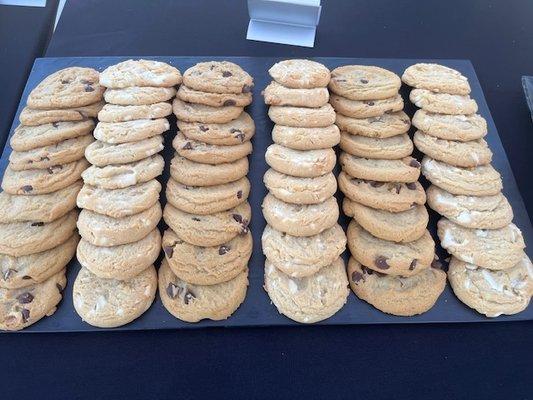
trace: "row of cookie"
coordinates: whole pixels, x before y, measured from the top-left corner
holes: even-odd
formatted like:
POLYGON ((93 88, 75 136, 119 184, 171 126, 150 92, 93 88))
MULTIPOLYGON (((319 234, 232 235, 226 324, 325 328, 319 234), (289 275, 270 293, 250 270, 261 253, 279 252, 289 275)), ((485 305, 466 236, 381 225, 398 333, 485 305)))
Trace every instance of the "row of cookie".
POLYGON ((250 183, 246 176, 248 172, 248 156, 252 151, 251 139, 256 130, 252 119, 243 109, 252 102, 253 78, 237 64, 224 61, 200 62, 186 70, 183 76, 183 82, 173 103, 173 111, 177 118, 178 131, 172 143, 175 153, 170 166, 170 178, 167 184, 166 193, 167 204, 164 211, 164 219, 169 227, 163 235, 164 260, 159 271, 159 288, 163 306, 177 318, 191 323, 204 319, 221 320, 229 317, 242 303, 246 295, 248 283, 248 262, 252 252, 253 239, 248 227, 251 217, 251 208, 247 200, 250 193, 250 183))
POLYGON ((163 133, 170 128, 166 117, 172 113, 170 101, 176 93, 175 86, 181 82, 181 74, 177 69, 165 63, 145 60, 128 60, 106 68, 100 75, 100 85, 105 88, 104 97, 107 103, 99 113, 95 134, 97 140, 86 149, 86 157, 92 165, 82 174, 84 185, 78 196, 77 203, 81 210, 78 222, 81 239, 77 249, 77 257, 82 267, 73 285, 73 301, 75 309, 85 322, 98 327, 116 327, 130 322, 145 312, 153 302, 157 287, 157 277, 154 263, 160 254, 161 236, 157 226, 163 214, 159 201, 160 183, 155 179, 163 172, 164 160, 158 153, 163 149, 163 133))
POLYGON ((424 205, 426 198, 423 189, 418 180, 420 173, 420 163, 412 157, 413 144, 408 135, 410 119, 403 111, 403 100, 399 92, 401 81, 397 75, 385 69, 372 66, 350 65, 333 69, 330 89, 333 93, 331 102, 337 112, 336 120, 341 132, 340 146, 343 151, 340 158, 342 170, 339 177, 339 185, 345 196, 343 208, 346 215, 353 218, 348 229, 348 245, 352 255, 348 267, 348 276, 351 288, 357 296, 384 312, 407 316, 423 313, 430 309, 444 289, 446 278, 445 273, 434 266, 434 243, 427 229, 429 217, 424 205))
POLYGON ((270 68, 269 73, 273 80, 264 90, 265 103, 270 106, 268 114, 275 124, 272 133, 273 144, 268 147, 265 157, 270 168, 264 176, 264 182, 269 191, 262 204, 264 216, 267 222, 262 238, 263 251, 266 256, 264 278, 266 291, 279 312, 296 321, 304 323, 313 323, 330 317, 343 307, 347 299, 348 293, 344 262, 340 256, 345 249, 346 237, 338 223, 339 209, 335 196, 337 182, 332 171, 336 163, 336 155, 332 148, 340 142, 339 130, 335 125, 335 112, 328 102, 329 94, 327 87, 330 80, 330 71, 322 64, 308 60, 286 60, 277 63, 270 68))
POLYGON ((62 297, 61 293, 66 284, 65 267, 75 253, 79 238, 76 228, 76 198, 81 187, 81 174, 89 166, 83 154, 92 141, 93 119, 102 107, 102 89, 98 82, 98 72, 92 69, 74 67, 59 71, 47 77, 29 94, 27 106, 23 109, 19 117, 20 123, 10 140, 12 150, 2 182, 0 228, 0 329, 15 330, 25 328, 47 315, 52 315, 62 297))
POLYGON ((486 120, 477 113, 478 107, 476 101, 469 96, 471 89, 466 77, 456 70, 438 64, 416 64, 406 69, 401 79, 413 89, 410 94, 411 101, 420 108, 414 115, 413 124, 419 129, 414 136, 415 145, 425 154, 421 171, 432 184, 427 193, 429 206, 445 217, 438 222, 438 233, 442 247, 452 254, 448 274, 452 288, 459 299, 472 308, 490 317, 520 312, 526 308, 533 293, 533 270, 530 260, 524 252, 525 244, 520 230, 512 223, 513 211, 508 201, 502 193, 502 181, 499 173, 490 165, 492 153, 483 137, 487 134, 486 120))

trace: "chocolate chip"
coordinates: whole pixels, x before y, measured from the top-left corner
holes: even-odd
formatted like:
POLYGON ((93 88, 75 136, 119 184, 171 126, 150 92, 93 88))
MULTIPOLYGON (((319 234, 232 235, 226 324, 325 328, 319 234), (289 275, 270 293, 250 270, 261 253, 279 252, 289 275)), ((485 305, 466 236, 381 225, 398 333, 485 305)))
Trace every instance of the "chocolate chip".
POLYGON ((68 84, 72 81, 69 80, 61 80, 61 84, 68 84))
POLYGON ((372 101, 369 101, 365 102, 368 106, 373 106, 376 104, 372 101))
POLYGON ((205 132, 209 130, 209 128, 203 125, 200 125, 199 128, 202 132, 205 132))
POLYGON ((7 281, 11 275, 17 270, 11 269, 11 268, 6 271, 5 271, 3 275, 3 279, 7 281))
POLYGON ((24 280, 28 280, 33 279, 29 276, 25 275, 21 278, 24 280))
POLYGON ((56 287, 60 293, 61 292, 62 292, 64 288, 58 283, 56 283, 56 287))
POLYGON ((184 145, 183 145, 182 149, 185 150, 192 150, 193 148, 191 143, 189 142, 188 142, 184 145))
POLYGON ((365 79, 360 79, 360 82, 364 84, 367 84, 369 81, 365 79))
POLYGON ((354 271, 351 276, 352 281, 356 283, 357 283, 363 279, 363 275, 359 272, 358 271, 354 271))
POLYGON ((233 100, 226 100, 225 102, 224 100, 223 106, 235 106, 236 104, 237 103, 233 100))
POLYGON ((239 214, 233 214, 232 217, 236 222, 241 223, 243 222, 243 219, 241 215, 239 214))
POLYGON ((34 222, 30 224, 32 225, 30 226, 44 226, 44 222, 34 222))
POLYGON ((192 217, 192 221, 193 220, 198 222, 202 220, 201 219, 197 217, 192 217))
POLYGON ((411 271, 415 269, 418 261, 417 259, 413 259, 411 263, 410 262, 409 270, 411 271))
POLYGON ((431 267, 437 269, 442 269, 443 266, 441 262, 437 260, 435 260, 431 263, 431 267))
POLYGON ((95 89, 91 86, 90 85, 86 85, 84 88, 84 91, 87 92, 93 92, 95 89))
POLYGON ((421 166, 421 164, 417 161, 418 160, 412 159, 409 164, 412 167, 416 168, 420 168, 421 166))
POLYGON ((223 255, 229 252, 231 248, 230 247, 226 245, 223 245, 219 247, 219 252, 218 250, 219 255, 223 255))
POLYGON ((54 128, 58 128, 59 124, 57 122, 53 122, 52 125, 54 128))
POLYGON ((237 193, 237 197, 238 199, 242 199, 243 194, 242 190, 239 190, 237 193))
POLYGON ((28 193, 32 191, 33 190, 33 186, 29 185, 25 185, 21 187, 21 190, 26 193, 28 193))
POLYGON ((229 71, 222 71, 222 76, 225 77, 229 77, 234 75, 229 71))
POLYGON ((377 256, 374 262, 376 266, 377 267, 384 270, 389 269, 390 267, 387 262, 387 258, 383 256, 377 256))
POLYGON ((171 298, 173 299, 177 296, 178 292, 177 289, 179 288, 171 282, 170 282, 167 287, 166 290, 167 295, 171 298))
POLYGON ((186 292, 184 296, 184 301, 185 305, 188 305, 191 300, 196 298, 194 294, 190 289, 186 289, 186 292))
POLYGON ((241 234, 243 235, 249 232, 248 224, 249 222, 240 215, 238 214, 233 214, 232 216, 235 221, 241 224, 241 234))
POLYGON ((238 133, 240 134, 235 135, 235 138, 240 139, 240 140, 243 144, 245 137, 246 136, 242 133, 238 133))
POLYGON ((18 302, 22 304, 27 304, 32 302, 34 298, 34 297, 31 293, 27 292, 23 293, 18 296, 17 297, 18 302))
POLYGON ((172 258, 174 249, 173 246, 164 246, 163 249, 165 254, 168 258, 172 258))
POLYGON ((400 184, 396 184, 395 189, 397 194, 399 194, 401 190, 401 186, 400 184))
POLYGON ((242 89, 242 93, 250 93, 252 90, 253 86, 249 85, 244 85, 242 89))
POLYGON ((384 184, 383 182, 371 181, 369 181, 370 186, 375 188, 383 186, 384 184))
POLYGON ((49 161, 49 158, 46 156, 44 156, 39 158, 41 159, 39 160, 44 161, 49 161))
POLYGON ((24 309, 21 310, 22 318, 23 323, 26 323, 29 319, 30 315, 30 311, 27 309, 22 308, 24 309))
POLYGON ((410 190, 416 190, 416 183, 412 182, 408 183, 406 183, 406 187, 410 190))

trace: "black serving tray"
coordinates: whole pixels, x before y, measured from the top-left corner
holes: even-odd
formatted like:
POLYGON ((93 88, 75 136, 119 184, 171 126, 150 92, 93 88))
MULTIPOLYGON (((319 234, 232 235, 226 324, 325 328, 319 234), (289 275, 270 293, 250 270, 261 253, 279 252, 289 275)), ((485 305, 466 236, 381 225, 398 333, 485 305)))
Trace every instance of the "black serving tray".
MULTIPOLYGON (((262 100, 261 91, 270 80, 267 70, 280 58, 268 57, 145 57, 170 63, 183 72, 195 63, 216 59, 232 61, 240 65, 254 77, 255 84, 253 104, 246 109, 256 122, 256 134, 253 139, 254 151, 250 158, 250 169, 249 178, 252 183, 252 190, 249 200, 252 207, 253 217, 250 225, 254 240, 253 254, 249 263, 250 271, 250 284, 246 299, 239 309, 227 320, 218 322, 207 320, 194 324, 186 323, 176 319, 165 310, 158 298, 146 313, 131 323, 111 330, 177 329, 210 327, 265 326, 298 325, 277 312, 263 288, 263 277, 264 259, 261 248, 261 235, 265 225, 261 210, 261 202, 267 192, 261 178, 267 169, 264 156, 267 147, 271 142, 272 124, 267 115, 267 109, 262 100)), ((526 243, 533 244, 532 226, 478 80, 471 62, 467 60, 376 59, 340 58, 313 58, 332 69, 340 65, 353 64, 376 65, 393 71, 400 75, 409 65, 419 62, 438 62, 458 70, 468 78, 472 88, 472 94, 479 106, 479 113, 487 119, 489 133, 486 138, 494 154, 493 165, 502 174, 505 194, 514 208, 515 222, 522 230, 526 243)), ((385 314, 377 310, 351 293, 347 303, 336 315, 317 324, 324 325, 390 324, 401 323, 440 323, 533 320, 533 306, 514 316, 503 316, 493 319, 486 318, 459 302, 448 286, 432 309, 424 314, 412 317, 398 317, 385 314)), ((68 266, 68 285, 64 293, 64 298, 53 316, 45 318, 21 332, 71 332, 104 330, 87 325, 75 312, 72 301, 72 285, 80 267, 79 263, 74 258, 68 266)), ((85 58, 45 58, 36 60, 25 88, 10 134, 18 124, 18 115, 25 104, 28 93, 46 76, 60 69, 71 66, 84 66, 101 70, 126 59, 140 57, 89 57, 85 58)), ((171 117, 171 131, 166 134, 164 156, 167 163, 161 180, 165 183, 169 176, 168 167, 173 151, 170 143, 176 132, 175 118, 171 117)), ((11 149, 8 142, 0 160, 0 174, 3 175, 11 149)), ((415 110, 408 100, 408 88, 403 87, 402 92, 406 105, 406 112, 412 116, 415 110)), ((434 238, 438 216, 431 211, 429 228, 434 238)), ((441 259, 447 256, 437 244, 437 249, 441 259)), ((341 216, 340 224, 345 228, 348 220, 341 216)), ((343 195, 339 192, 336 197, 341 200, 343 195)), ((161 201, 165 203, 164 190, 161 201)), ((160 228, 165 229, 163 221, 160 228)))

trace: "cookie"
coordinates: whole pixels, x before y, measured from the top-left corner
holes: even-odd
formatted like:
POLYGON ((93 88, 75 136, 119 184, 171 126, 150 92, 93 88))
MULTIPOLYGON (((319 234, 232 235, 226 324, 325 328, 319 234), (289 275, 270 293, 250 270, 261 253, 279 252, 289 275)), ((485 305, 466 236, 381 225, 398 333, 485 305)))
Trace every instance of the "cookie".
POLYGON ((90 165, 83 157, 82 159, 63 165, 57 165, 44 169, 35 169, 19 171, 12 170, 9 165, 6 168, 1 186, 3 190, 10 194, 17 195, 15 194, 38 195, 51 193, 69 186, 80 179, 82 172, 90 165))
POLYGON ((417 110, 413 117, 412 123, 415 127, 428 135, 447 140, 466 142, 479 139, 487 135, 487 124, 485 119, 478 114, 464 115, 447 115, 427 112, 423 110, 417 110))
POLYGON ((446 219, 442 218, 437 225, 438 229, 437 233, 441 242, 441 246, 454 256, 460 260, 486 268, 494 270, 502 270, 510 268, 519 262, 523 256, 525 245, 521 231, 512 223, 502 228, 486 230, 482 229, 473 229, 465 228, 446 219))
POLYGON ((58 71, 48 76, 35 87, 30 93, 27 100, 28 107, 36 109, 70 108, 84 106, 95 103, 101 100, 104 91, 103 87, 99 85, 99 73, 95 70, 90 68, 70 67, 58 71))
POLYGON ((191 161, 175 153, 170 166, 170 175, 178 182, 188 186, 208 186, 224 184, 238 180, 247 175, 249 167, 248 159, 245 157, 234 162, 214 165, 199 163, 191 161))
POLYGON ((411 276, 419 273, 430 266, 434 259, 435 247, 433 239, 427 230, 422 237, 415 241, 404 243, 399 243, 383 240, 376 237, 367 232, 353 219, 348 226, 347 235, 347 240, 348 246, 353 257, 360 263, 376 271, 390 275, 411 276))
POLYGON ((429 215, 424 205, 415 205, 410 209, 405 211, 394 213, 387 211, 371 208, 353 201, 348 198, 344 198, 343 207, 344 212, 347 216, 352 217, 366 230, 374 236, 386 240, 397 242, 410 242, 418 239, 425 233, 427 225, 429 221, 429 215))
POLYGON ((331 73, 331 80, 329 84, 330 91, 336 94, 352 100, 377 100, 386 99, 397 95, 401 85, 401 80, 395 73, 379 67, 374 66, 352 65, 346 65, 334 69, 331 73))
POLYGON ((251 219, 251 208, 248 202, 245 202, 232 209, 208 215, 191 214, 182 211, 167 203, 164 210, 164 220, 180 239, 194 245, 208 247, 215 246, 219 246, 231 240, 238 235, 243 235, 249 232, 248 225, 251 219))
POLYGON ((161 236, 158 230, 154 229, 146 236, 138 241, 121 245, 110 247, 104 247, 96 246, 83 239, 79 242, 76 253, 79 263, 99 278, 125 280, 131 279, 149 267, 155 262, 159 255, 161 247, 161 236))
POLYGON ((98 123, 94 131, 94 137, 98 140, 111 144, 115 144, 139 141, 145 139, 162 134, 170 129, 169 121, 165 118, 161 118, 152 120, 148 119, 114 123, 102 122, 98 123))
POLYGON ((250 183, 246 176, 236 181, 225 184, 210 186, 187 186, 182 184, 171 178, 167 181, 166 194, 167 202, 179 209, 188 213, 204 215, 211 214, 227 210, 235 207, 247 200, 250 192, 250 183))
POLYGON ((489 164, 492 159, 492 152, 488 146, 487 142, 483 139, 479 139, 466 142, 444 140, 425 134, 418 130, 414 135, 413 139, 416 146, 419 150, 428 156, 439 161, 452 165, 460 167, 472 167, 489 164))
POLYGON ((15 257, 19 257, 41 252, 51 249, 63 243, 74 234, 76 227, 76 221, 78 214, 75 209, 65 215, 49 223, 39 222, 16 222, 4 224, 0 224, 0 254, 15 257))
POLYGON ((424 89, 413 89, 410 93, 410 101, 418 107, 426 111, 433 113, 456 115, 465 115, 474 114, 479 110, 475 100, 466 95, 457 95, 445 93, 439 93, 424 89))
POLYGON ((263 90, 264 101, 266 105, 281 106, 286 106, 305 107, 316 108, 321 107, 328 103, 329 97, 329 93, 326 87, 308 88, 300 88, 298 89, 285 87, 274 81, 273 81, 263 90))
POLYGON ((200 104, 202 104, 213 107, 234 106, 245 107, 252 103, 252 93, 215 93, 199 91, 190 88, 184 85, 181 85, 177 93, 177 98, 185 102, 200 104))
POLYGON ((316 273, 321 269, 335 262, 345 250, 346 246, 346 236, 340 225, 336 224, 330 228, 325 230, 319 234, 313 236, 303 237, 294 236, 283 233, 267 225, 262 235, 262 248, 265 255, 269 261, 279 270, 291 277, 299 278, 312 275, 316 273))
POLYGON ((130 105, 146 105, 169 101, 176 95, 176 89, 173 87, 142 87, 134 86, 132 87, 128 87, 117 89, 107 89, 104 93, 104 100, 108 103, 125 106, 130 105))
POLYGON ((412 183, 417 181, 420 175, 420 163, 415 159, 411 157, 407 157, 397 160, 393 160, 371 159, 358 157, 342 152, 339 158, 340 165, 344 171, 353 177, 366 180, 370 180, 382 182, 389 182, 412 183))
POLYGON ((105 103, 102 101, 84 106, 71 108, 55 109, 46 110, 40 109, 32 109, 28 107, 24 107, 19 116, 19 120, 23 126, 35 126, 65 121, 82 121, 88 118, 96 118, 99 112, 103 107, 105 103))
POLYGON ((177 121, 178 130, 187 138, 203 142, 209 144, 230 146, 240 144, 250 140, 255 135, 255 125, 253 120, 248 113, 242 112, 236 119, 224 124, 204 124, 195 122, 177 121))
POLYGON ((244 271, 246 268, 252 252, 253 240, 250 232, 244 235, 238 235, 228 242, 219 246, 205 247, 196 246, 179 239, 177 235, 170 229, 165 231, 162 244, 166 259, 171 270, 178 278, 195 285, 214 285, 231 280, 244 271))
POLYGON ((310 178, 311 177, 317 177, 331 172, 335 166, 336 162, 336 156, 334 150, 330 148, 326 149, 311 150, 305 151, 295 150, 276 144, 272 144, 267 148, 265 156, 267 164, 275 170, 282 173, 293 176, 310 178))
POLYGON ((0 254, 0 288, 13 289, 21 288, 41 283, 64 269, 76 252, 76 247, 79 240, 79 235, 75 232, 66 241, 51 249, 36 253, 18 257, 9 256, 4 254, 0 254))
POLYGON ((131 142, 116 144, 111 144, 100 141, 96 141, 87 147, 85 151, 86 159, 92 164, 101 167, 111 164, 125 164, 135 162, 151 156, 163 150, 163 135, 157 135, 135 142, 131 142))
POLYGON ((66 285, 65 270, 62 270, 41 283, 36 284, 18 289, 0 289, 0 330, 16 331, 28 327, 46 316, 50 316, 56 311, 56 307, 62 298, 62 291, 66 285))
POLYGON ((19 125, 15 130, 10 140, 10 145, 14 151, 22 152, 51 145, 73 138, 86 135, 92 132, 95 126, 93 120, 88 119, 83 121, 67 122, 59 122, 35 126, 27 126, 19 125))
POLYGON ((82 186, 82 181, 78 180, 72 184, 58 191, 47 194, 30 196, 24 195, 11 195, 4 191, 0 192, 0 208, 2 211, 0 214, 0 223, 20 222, 25 221, 48 223, 61 217, 71 210, 76 207, 76 198, 82 186))
POLYGON ((105 279, 99 278, 86 268, 80 269, 73 286, 73 303, 76 311, 83 321, 93 326, 104 328, 111 328, 125 325, 142 315, 150 306, 154 300, 157 288, 157 275, 155 267, 151 266, 138 275, 128 280, 105 279))
POLYGON ((268 71, 270 76, 278 83, 288 88, 301 89, 309 89, 322 87, 326 87, 330 80, 330 71, 324 65, 314 61, 305 59, 293 59, 289 60, 283 60, 273 65, 268 71))
POLYGON ((183 79, 184 86, 199 91, 215 93, 232 93, 236 94, 245 93, 251 93, 253 86, 253 78, 237 64, 226 61, 211 61, 207 62, 198 63, 184 72, 183 79))
POLYGON ((229 122, 239 117, 239 116, 243 111, 243 107, 231 106, 214 107, 201 104, 188 103, 176 98, 175 98, 172 104, 173 111, 179 121, 180 120, 190 122, 225 124, 229 122))
POLYGON ((334 195, 337 189, 337 182, 333 173, 327 173, 318 177, 306 178, 296 177, 280 173, 272 169, 268 169, 263 178, 266 188, 276 197, 284 202, 296 204, 314 204, 321 203, 334 195))
POLYGON ((106 104, 98 114, 98 119, 103 122, 109 122, 113 123, 118 122, 125 122, 135 120, 156 119, 166 117, 172 113, 172 107, 170 103, 166 102, 162 102, 158 103, 145 105, 131 105, 125 106, 110 104, 106 104))
POLYGON ((234 278, 228 281, 212 285, 197 285, 185 282, 176 276, 170 268, 166 260, 163 260, 159 272, 159 293, 163 304, 167 311, 175 317, 183 321, 190 322, 197 322, 204 319, 219 320, 225 320, 235 312, 245 299, 248 285, 248 270, 246 269, 234 278))
POLYGON ((179 155, 195 162, 215 165, 218 164, 231 163, 248 156, 252 151, 252 145, 250 141, 245 142, 231 146, 222 146, 209 144, 187 138, 178 131, 172 142, 173 147, 179 155))
POLYGON ((108 165, 103 167, 93 166, 90 167, 82 173, 82 177, 85 183, 94 186, 107 189, 117 189, 135 185, 146 182, 157 177, 162 173, 164 166, 164 161, 161 155, 157 154, 135 162, 126 164, 114 165, 108 165))
POLYGON ((497 317, 503 314, 512 315, 520 312, 526 309, 533 294, 533 267, 528 257, 525 255, 518 263, 509 269, 501 271, 493 271, 470 264, 453 257, 451 259, 448 271, 448 277, 451 287, 458 298, 469 307, 488 317, 497 317))
POLYGON ((181 83, 182 78, 179 70, 168 64, 160 61, 139 59, 134 61, 130 59, 111 66, 102 71, 100 75, 100 84, 108 88, 125 88, 135 86, 162 87, 171 87, 181 83))
POLYGON ((272 133, 272 138, 275 143, 296 150, 308 150, 327 149, 336 146, 340 140, 340 133, 339 128, 335 125, 330 125, 326 127, 307 128, 303 127, 291 127, 275 124, 272 133))
POLYGON ((157 201, 153 206, 137 214, 132 215, 120 218, 115 218, 105 215, 96 213, 86 209, 81 210, 77 223, 80 235, 84 239, 95 246, 108 247, 121 245, 136 242, 147 236, 151 231, 155 229, 161 219, 162 213, 160 204, 157 201))
POLYGON ((278 199, 271 194, 267 194, 262 204, 263 214, 266 221, 270 225, 275 229, 293 236, 311 236, 316 235, 330 228, 336 224, 339 216, 339 211, 336 199, 332 197, 322 203, 305 205, 301 205, 286 203, 278 199))
POLYGON ((84 135, 74 138, 65 140, 65 141, 43 147, 37 148, 27 151, 22 152, 12 151, 9 156, 10 168, 15 171, 29 170, 34 169, 47 169, 62 164, 67 164, 79 160, 84 157, 84 153, 87 146, 94 142, 92 135, 84 135))
POLYGON ((512 222, 513 216, 513 211, 511 206, 505 196, 501 193, 490 196, 474 196, 454 195, 432 184, 427 190, 428 204, 432 209, 459 225, 469 228, 476 229, 497 229, 505 227, 512 222))
POLYGON ((402 75, 402 81, 406 84, 413 87, 421 89, 426 89, 434 92, 461 95, 468 95, 471 91, 467 78, 458 71, 442 65, 431 63, 418 63, 407 68, 402 75))
POLYGON ((296 107, 290 106, 270 106, 269 109, 268 114, 271 120, 276 124, 294 127, 305 127, 309 128, 320 127, 326 127, 335 123, 335 111, 329 103, 317 108, 296 107))
POLYGON ((331 93, 329 102, 335 110, 335 111, 348 117, 357 118, 368 118, 377 117, 387 113, 394 113, 403 110, 404 104, 403 99, 399 93, 391 97, 379 100, 353 100, 331 93))
POLYGON ((329 318, 341 309, 346 302, 349 292, 344 263, 341 258, 337 258, 333 263, 320 269, 317 273, 306 277, 298 278, 290 277, 276 268, 267 258, 265 262, 265 288, 270 298, 280 313, 295 321, 302 323, 314 323, 329 318))
POLYGON ((377 138, 351 134, 346 132, 341 132, 340 147, 343 151, 356 156, 361 157, 380 159, 400 159, 411 155, 413 148, 413 143, 407 134, 398 135, 387 138, 377 138))
POLYGON ((389 314, 400 316, 411 316, 424 313, 432 308, 443 291, 446 284, 446 272, 436 268, 428 268, 415 275, 406 277, 386 275, 372 270, 362 265, 353 258, 350 258, 347 271, 350 285, 357 297, 369 303, 379 310, 389 314))
POLYGON ((139 213, 153 206, 159 199, 159 194, 161 190, 161 185, 157 180, 153 179, 143 183, 119 189, 105 189, 85 184, 82 188, 77 197, 77 204, 79 208, 86 209, 115 218, 120 218, 139 213))
POLYGON ((463 168, 450 165, 430 158, 426 156, 422 161, 422 173, 431 183, 453 194, 460 195, 484 196, 497 195, 503 188, 501 176, 490 164, 486 165, 468 168, 463 168))
POLYGON ((426 195, 422 185, 418 182, 405 183, 393 182, 383 182, 371 181, 353 178, 343 171, 338 175, 338 182, 340 190, 344 193, 347 198, 366 206, 391 212, 400 212, 408 210, 414 205, 423 205, 426 201, 426 195))
POLYGON ((409 131, 411 125, 409 117, 402 110, 394 113, 384 114, 380 116, 368 118, 353 118, 337 113, 336 120, 335 122, 341 131, 345 131, 355 135, 365 136, 375 138, 389 138, 393 136, 405 134, 409 131))

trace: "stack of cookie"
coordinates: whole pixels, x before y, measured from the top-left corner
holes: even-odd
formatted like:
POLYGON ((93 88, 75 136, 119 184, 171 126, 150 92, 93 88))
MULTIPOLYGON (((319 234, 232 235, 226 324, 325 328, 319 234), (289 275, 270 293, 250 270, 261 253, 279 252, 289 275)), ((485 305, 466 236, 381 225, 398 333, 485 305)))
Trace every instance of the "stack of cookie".
POLYGON ((392 72, 378 67, 353 65, 339 67, 333 70, 329 87, 332 93, 330 102, 337 112, 336 123, 341 131, 340 147, 343 151, 340 157, 342 171, 339 176, 339 185, 345 196, 343 207, 345 214, 353 218, 348 229, 348 245, 352 255, 348 267, 348 275, 351 287, 357 296, 384 312, 396 315, 407 316, 423 313, 432 307, 445 287, 446 275, 433 263, 435 255, 433 239, 427 230, 428 214, 425 205, 426 195, 418 180, 420 173, 420 163, 411 156, 413 145, 408 133, 410 126, 410 119, 403 111, 403 100, 398 91, 401 85, 401 79, 392 72))
POLYGON ((266 150, 266 161, 271 168, 265 173, 264 182, 269 192, 263 202, 263 214, 268 224, 263 232, 262 241, 263 251, 266 256, 265 271, 265 289, 279 312, 298 322, 311 323, 323 320, 332 316, 345 304, 349 292, 344 263, 340 256, 345 249, 346 239, 344 232, 337 222, 339 214, 338 204, 334 196, 337 188, 336 180, 332 171, 336 163, 336 156, 332 147, 338 144, 340 137, 338 128, 334 125, 335 113, 328 101, 329 93, 327 88, 330 78, 330 71, 322 64, 308 60, 285 60, 274 65, 268 70, 273 80, 264 90, 265 103, 270 105, 269 116, 275 124, 272 133, 274 143, 266 150))
POLYGON ((422 164, 422 172, 432 184, 427 191, 428 205, 444 217, 438 223, 438 234, 442 245, 452 256, 449 267, 448 275, 452 288, 459 299, 479 312, 490 317, 518 313, 526 308, 533 293, 533 270, 531 262, 524 252, 525 244, 520 230, 512 223, 513 211, 505 196, 501 193, 502 181, 499 173, 490 165, 492 153, 483 137, 488 133, 485 119, 478 114, 476 101, 469 96, 471 90, 467 78, 457 71, 439 64, 417 64, 407 68, 402 77, 403 81, 414 88, 410 94, 411 101, 420 108, 413 117, 413 123, 418 129, 414 136, 415 146, 425 154, 422 164))
POLYGON ((84 185, 77 198, 77 205, 84 210, 80 212, 78 227, 82 238, 77 249, 77 256, 82 267, 74 284, 73 296, 75 309, 85 322, 98 327, 116 327, 130 322, 146 311, 153 301, 157 286, 157 276, 153 264, 160 252, 161 238, 157 227, 162 214, 159 198, 161 186, 156 179, 162 172, 164 165, 163 157, 158 154, 163 148, 163 133, 170 128, 166 116, 172 114, 170 101, 176 93, 174 86, 181 83, 181 73, 175 68, 162 62, 147 60, 129 60, 109 67, 100 74, 100 84, 107 88, 103 96, 107 102, 98 115, 99 122, 93 134, 97 140, 87 148, 85 154, 92 166, 82 174, 84 185))
POLYGON ((20 114, 20 124, 9 141, 13 150, 3 178, 0 196, 0 322, 0 329, 17 330, 29 326, 46 315, 51 315, 62 297, 61 293, 66 284, 65 267, 74 254, 79 237, 76 231, 76 197, 82 185, 81 174, 89 166, 84 157, 85 148, 92 142, 93 119, 102 107, 102 89, 98 82, 98 72, 89 68, 72 67, 58 71, 44 79, 29 95, 28 104, 20 114))
POLYGON ((178 132, 172 143, 175 153, 170 166, 170 177, 166 190, 167 204, 164 211, 164 219, 169 227, 163 235, 163 248, 165 255, 159 274, 160 294, 163 304, 172 315, 183 321, 194 322, 204 319, 220 320, 228 318, 242 303, 246 295, 248 283, 248 263, 252 249, 252 237, 248 227, 251 217, 251 209, 247 200, 250 192, 250 183, 246 176, 248 172, 248 156, 252 151, 251 139, 255 132, 255 126, 252 119, 243 109, 252 102, 253 78, 239 66, 228 61, 212 61, 195 64, 184 73, 183 82, 173 103, 173 109, 178 121, 178 132))

